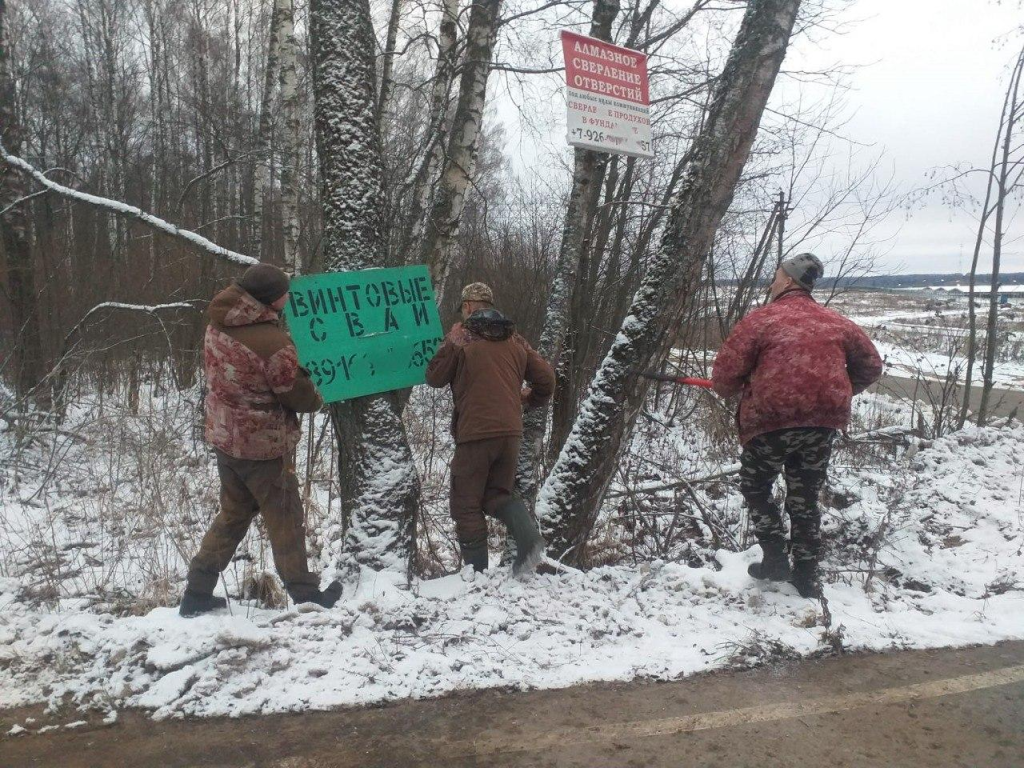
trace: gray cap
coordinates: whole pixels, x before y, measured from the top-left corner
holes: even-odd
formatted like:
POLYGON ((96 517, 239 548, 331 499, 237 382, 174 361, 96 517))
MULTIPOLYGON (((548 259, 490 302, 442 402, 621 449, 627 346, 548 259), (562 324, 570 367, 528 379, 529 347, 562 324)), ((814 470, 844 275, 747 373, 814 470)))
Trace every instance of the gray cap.
POLYGON ((803 253, 786 260, 780 264, 781 269, 788 275, 801 287, 809 291, 813 290, 815 282, 823 276, 823 264, 813 253, 803 253))

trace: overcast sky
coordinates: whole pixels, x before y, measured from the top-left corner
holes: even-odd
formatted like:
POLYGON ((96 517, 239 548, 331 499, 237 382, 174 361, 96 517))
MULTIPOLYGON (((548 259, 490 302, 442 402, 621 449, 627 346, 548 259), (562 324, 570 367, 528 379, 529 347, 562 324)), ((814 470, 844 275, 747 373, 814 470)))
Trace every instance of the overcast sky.
MULTIPOLYGON (((857 0, 849 15, 858 20, 845 35, 822 38, 816 46, 798 40, 787 66, 808 62, 813 65, 835 62, 863 65, 851 76, 852 90, 846 99, 854 115, 844 132, 853 139, 885 151, 885 173, 893 172, 904 190, 926 186, 928 170, 958 164, 988 165, 1008 76, 1008 67, 1016 52, 1006 35, 1024 21, 1024 13, 1016 1, 998 3, 987 0, 857 0)), ((942 205, 937 196, 929 204, 893 218, 891 229, 893 238, 881 272, 960 272, 968 270, 977 228, 971 216, 942 205)), ((1009 242, 1003 257, 1003 271, 1024 271, 1024 242, 1009 242)))
MULTIPOLYGON (((844 101, 851 118, 842 133, 856 143, 858 162, 883 155, 879 173, 906 193, 933 183, 928 173, 958 165, 987 166, 1011 64, 1019 38, 1006 39, 1024 20, 1019 0, 855 0, 846 11, 844 33, 796 37, 784 67, 791 70, 823 70, 835 64, 855 65, 844 101)), ((871 238, 885 240, 878 273, 959 272, 968 271, 977 229, 971 212, 945 207, 938 194, 926 202, 895 214, 871 238)), ((496 110, 509 138, 504 149, 517 171, 538 178, 567 172, 569 154, 564 144, 565 114, 562 75, 531 78, 532 95, 512 97, 503 77, 496 78, 496 110)), ((1024 233, 1024 226, 1012 225, 1003 256, 1003 271, 1024 271, 1024 242, 1013 238, 1024 233)), ((813 245, 826 261, 845 248, 844 243, 827 241, 813 245)), ((776 100, 788 100, 795 81, 783 77, 777 85, 776 100)), ((556 66, 557 33, 547 34, 552 52, 551 66, 556 66)), ((991 250, 983 251, 983 272, 990 268, 991 250)), ((669 0, 689 7, 689 0, 669 0)), ((846 174, 846 157, 838 171, 846 174)), ((780 120, 775 114, 765 120, 780 120)))

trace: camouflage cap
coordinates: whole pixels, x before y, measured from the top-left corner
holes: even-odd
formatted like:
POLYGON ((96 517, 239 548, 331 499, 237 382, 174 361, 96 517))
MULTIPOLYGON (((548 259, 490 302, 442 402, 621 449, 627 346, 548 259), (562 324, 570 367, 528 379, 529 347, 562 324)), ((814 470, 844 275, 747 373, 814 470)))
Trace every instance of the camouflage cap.
POLYGON ((465 286, 462 291, 461 298, 463 302, 482 302, 494 305, 494 299, 492 289, 487 285, 481 282, 476 282, 465 286))
POLYGON ((813 253, 803 253, 782 262, 780 266, 783 271, 792 278, 801 287, 809 291, 813 290, 815 282, 823 276, 823 264, 813 253))

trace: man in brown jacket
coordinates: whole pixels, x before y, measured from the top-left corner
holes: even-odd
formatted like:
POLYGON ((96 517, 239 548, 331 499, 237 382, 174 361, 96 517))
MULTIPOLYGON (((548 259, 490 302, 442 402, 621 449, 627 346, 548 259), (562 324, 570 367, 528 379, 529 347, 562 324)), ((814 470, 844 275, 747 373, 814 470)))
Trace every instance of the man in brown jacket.
POLYGON ((340 598, 341 586, 335 581, 324 591, 319 590, 319 578, 308 569, 303 509, 292 460, 300 432, 296 414, 316 412, 323 403, 306 371, 299 366, 296 350, 287 332, 278 325, 278 315, 288 298, 289 277, 273 265, 261 264, 248 268, 242 278, 215 296, 209 308, 210 320, 204 342, 204 365, 207 379, 206 438, 215 451, 221 484, 220 510, 191 562, 180 613, 186 617, 225 607, 227 601, 212 594, 221 572, 226 568, 258 512, 262 514, 271 545, 275 566, 294 602, 314 602, 329 608, 340 598))
POLYGON ((555 381, 552 369, 514 329, 514 324, 495 309, 492 290, 483 283, 473 283, 463 288, 461 313, 465 321, 454 325, 426 370, 426 384, 438 388, 450 385, 454 398, 453 433, 457 445, 451 466, 450 506, 464 563, 481 572, 488 564, 486 513, 503 522, 512 534, 518 548, 512 571, 517 574, 531 570, 544 557, 545 543, 522 501, 512 495, 522 431, 522 408, 543 405, 553 393, 555 381), (530 387, 523 390, 524 378, 530 387))

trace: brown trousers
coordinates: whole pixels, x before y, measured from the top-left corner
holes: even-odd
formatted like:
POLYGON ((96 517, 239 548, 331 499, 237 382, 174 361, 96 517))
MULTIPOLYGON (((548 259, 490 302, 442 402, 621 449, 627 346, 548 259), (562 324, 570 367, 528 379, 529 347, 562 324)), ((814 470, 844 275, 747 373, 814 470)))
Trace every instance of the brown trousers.
POLYGON ((220 510, 203 539, 199 551, 191 561, 187 583, 188 590, 203 594, 212 593, 221 572, 226 568, 257 514, 261 513, 269 537, 276 569, 289 593, 305 596, 319 587, 319 578, 308 569, 303 509, 296 476, 289 459, 255 460, 237 459, 215 449, 221 483, 220 510))
POLYGON ((512 496, 521 438, 515 435, 465 442, 457 444, 451 466, 450 512, 455 523, 458 540, 463 545, 472 545, 487 540, 487 526, 484 513, 494 516, 496 510, 512 496))

